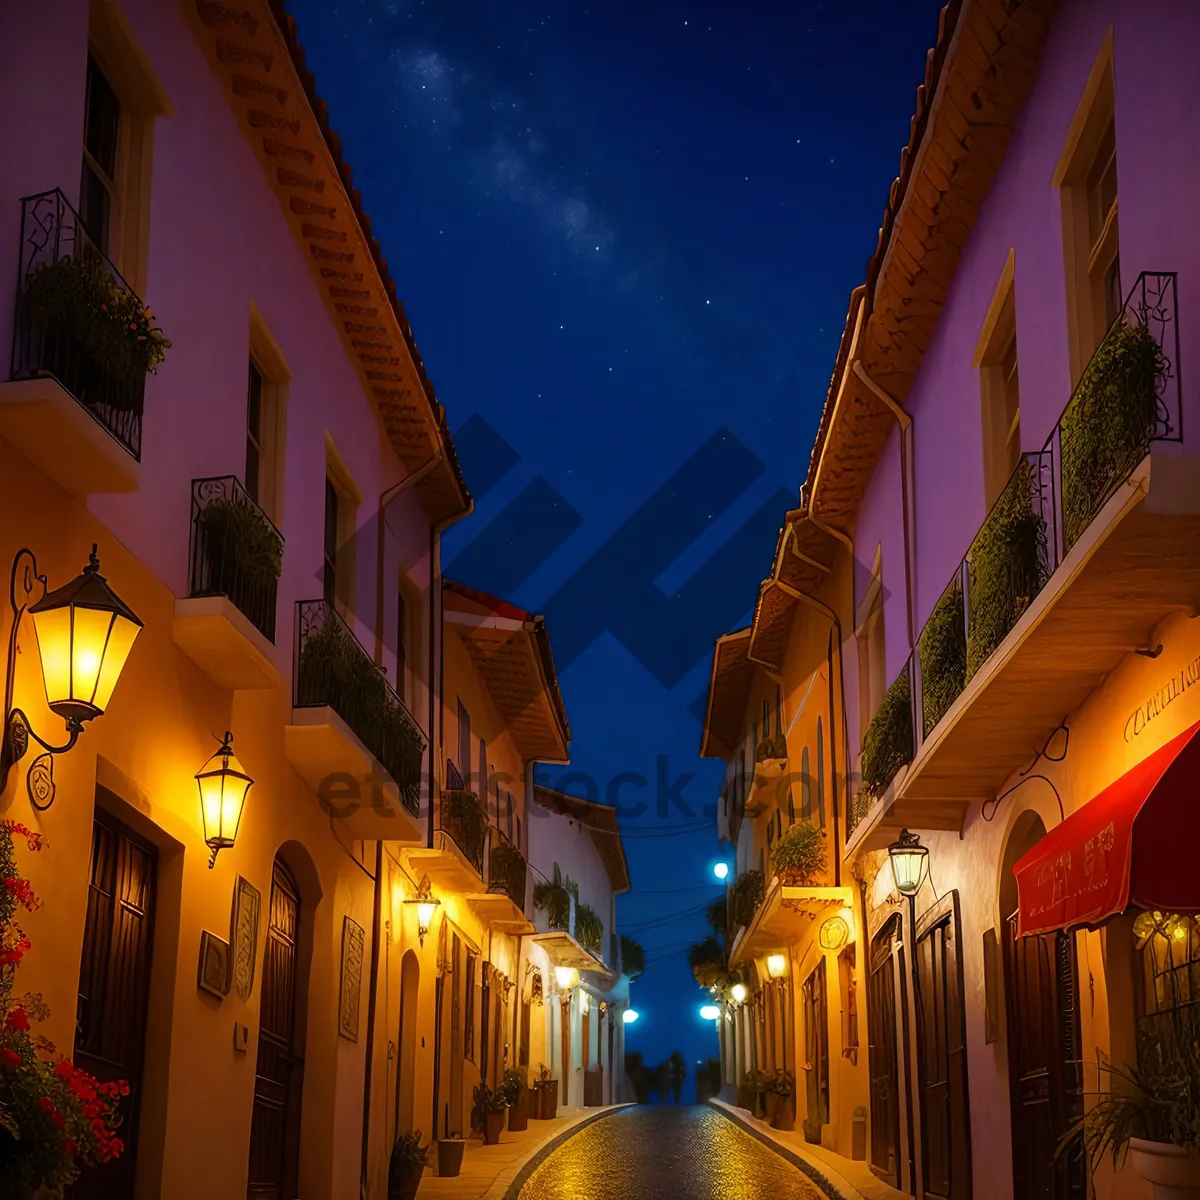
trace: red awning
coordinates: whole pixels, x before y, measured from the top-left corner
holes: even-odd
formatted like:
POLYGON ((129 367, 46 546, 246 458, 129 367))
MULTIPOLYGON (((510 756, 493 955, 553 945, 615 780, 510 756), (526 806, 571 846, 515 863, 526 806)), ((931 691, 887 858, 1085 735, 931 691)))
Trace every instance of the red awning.
POLYGON ((1095 926, 1132 904, 1140 908, 1174 913, 1200 910, 1200 738, 1200 722, 1147 757, 1052 830, 1014 865, 1019 897, 1019 936, 1081 926, 1095 926))

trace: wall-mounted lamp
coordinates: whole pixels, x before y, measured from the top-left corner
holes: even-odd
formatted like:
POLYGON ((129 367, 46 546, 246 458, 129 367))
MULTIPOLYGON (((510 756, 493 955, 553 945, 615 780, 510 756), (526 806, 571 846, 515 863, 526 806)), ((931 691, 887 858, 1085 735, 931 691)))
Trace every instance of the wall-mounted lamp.
POLYGON ((555 976, 559 991, 569 994, 579 980, 579 973, 575 968, 558 966, 555 969, 555 976))
POLYGON ((928 868, 928 849, 921 844, 918 836, 904 829, 897 840, 888 846, 888 853, 897 890, 900 894, 911 899, 915 897, 921 886, 928 868))
POLYGON ((417 913, 419 945, 423 948, 424 938, 429 932, 436 909, 440 904, 440 900, 432 895, 431 886, 428 876, 424 876, 421 881, 416 896, 404 903, 415 905, 417 913))
POLYGON ((13 615, 8 652, 4 710, 3 738, 0 744, 0 793, 5 789, 11 767, 25 755, 31 739, 43 748, 27 772, 27 789, 32 806, 42 812, 54 802, 53 756, 69 751, 75 745, 86 722, 104 713, 143 623, 115 593, 100 574, 96 544, 80 577, 50 593, 45 575, 38 574, 36 558, 29 549, 21 549, 14 558, 10 576, 10 603, 13 615), (27 610, 33 620, 48 708, 65 721, 69 739, 61 746, 50 745, 33 730, 24 711, 13 706, 18 638, 21 620, 27 610), (31 604, 36 581, 42 585, 42 597, 31 604))
POLYGON ((771 979, 780 979, 787 975, 787 959, 786 955, 777 953, 768 956, 766 962, 768 974, 771 979))
POLYGON ((731 989, 731 996, 735 1003, 741 1004, 745 1002, 748 992, 745 984, 738 982, 733 985, 731 989))
POLYGON ((232 847, 235 842, 247 795, 253 781, 234 754, 231 733, 226 731, 221 747, 201 768, 195 777, 199 789, 204 838, 211 852, 209 864, 212 870, 219 850, 232 847))

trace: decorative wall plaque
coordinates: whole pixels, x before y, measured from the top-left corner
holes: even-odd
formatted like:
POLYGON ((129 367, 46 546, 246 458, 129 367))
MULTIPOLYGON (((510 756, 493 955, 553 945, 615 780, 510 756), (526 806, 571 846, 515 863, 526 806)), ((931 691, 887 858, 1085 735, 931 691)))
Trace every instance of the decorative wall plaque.
POLYGON ((229 992, 229 975, 230 946, 227 941, 208 931, 202 931, 200 945, 198 976, 198 987, 203 990, 219 998, 224 998, 229 992))
POLYGON ((534 969, 532 977, 530 1004, 542 1005, 544 1000, 543 989, 543 981, 540 969, 534 969))
POLYGON ((233 982, 240 1000, 247 1001, 251 995, 255 973, 257 940, 261 898, 259 891, 243 877, 238 876, 234 888, 231 922, 230 944, 232 949, 232 966, 233 982))
POLYGON ((358 1041, 361 991, 361 981, 365 939, 365 931, 351 917, 345 916, 343 924, 341 975, 338 1034, 354 1042, 358 1041))

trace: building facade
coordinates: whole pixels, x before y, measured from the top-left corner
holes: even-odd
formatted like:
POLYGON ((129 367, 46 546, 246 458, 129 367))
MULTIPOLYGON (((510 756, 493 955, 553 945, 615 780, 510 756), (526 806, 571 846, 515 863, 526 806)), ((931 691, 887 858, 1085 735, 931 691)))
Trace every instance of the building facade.
MULTIPOLYGON (((1192 734, 1199 717, 1194 623, 1200 510, 1196 401, 1186 364, 1197 345, 1195 242, 1185 217, 1200 184, 1191 154, 1195 84, 1184 61, 1200 30, 1187 6, 1073 2, 1009 5, 970 0, 946 7, 865 285, 854 292, 800 503, 782 534, 800 583, 787 645, 836 639, 828 726, 846 734, 833 754, 837 884, 847 889, 843 987, 832 987, 826 950, 827 1046, 815 1048, 798 957, 843 932, 810 912, 825 880, 812 877, 790 913, 770 910, 781 881, 731 941, 727 976, 750 986, 746 1005, 727 999, 726 1027, 760 1026, 757 984, 769 953, 787 954, 798 1111, 829 1148, 860 1158, 899 1193, 950 1198, 1148 1196, 1134 1169, 1102 1165, 1091 1182, 1078 1156, 1053 1157, 1061 1136, 1109 1084, 1104 1067, 1137 1064, 1139 1035, 1189 1000, 1199 898, 1182 847, 1191 835, 1192 734), (928 852, 911 902, 889 860, 905 830, 928 852)), ((742 871, 756 863, 783 793, 773 779, 805 779, 798 703, 814 664, 763 651, 780 587, 778 555, 749 629, 717 642, 704 749, 728 760, 726 828, 742 871), (787 763, 774 767, 772 746, 748 752, 762 690, 782 695, 787 763)))
MULTIPOLYGON (((441 579, 440 534, 472 509, 447 427, 381 251, 283 5, 63 0, 39 11, 17 4, 0 14, 0 91, 11 110, 37 114, 0 134, 0 204, 12 236, 0 239, 0 326, 13 335, 0 396, 0 559, 11 565, 0 813, 46 837, 47 849, 20 863, 45 905, 21 918, 32 947, 18 968, 16 990, 42 994, 51 1014, 38 1031, 99 1078, 129 1080, 122 1157, 84 1177, 86 1195, 344 1197, 384 1193, 392 1139, 412 1131, 469 1133, 472 1086, 549 1055, 532 979, 553 969, 534 935, 529 820, 533 762, 566 762, 569 733, 544 628, 536 618, 441 579), (472 793, 483 822, 456 823, 472 793)), ((590 868, 563 854, 562 870, 579 878, 590 868)))

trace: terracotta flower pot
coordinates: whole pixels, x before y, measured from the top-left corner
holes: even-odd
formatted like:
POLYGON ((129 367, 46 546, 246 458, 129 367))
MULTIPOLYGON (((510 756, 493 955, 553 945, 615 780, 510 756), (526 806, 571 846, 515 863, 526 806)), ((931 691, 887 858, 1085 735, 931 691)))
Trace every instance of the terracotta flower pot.
POLYGON ((558 1081, 550 1080, 538 1086, 538 1118, 544 1120, 552 1120, 556 1118, 558 1101, 558 1081))
POLYGON ((460 1173, 465 1146, 465 1141, 460 1138, 438 1139, 437 1145, 438 1161, 438 1177, 457 1177, 460 1173))
POLYGON ((424 1164, 415 1166, 408 1178, 403 1184, 395 1184, 389 1183, 388 1192, 388 1200, 414 1200, 424 1171, 424 1164))
POLYGON ((773 1128, 783 1131, 790 1131, 794 1129, 796 1118, 795 1096, 778 1095, 776 1099, 776 1108, 770 1123, 773 1128))
POLYGON ((780 1098, 778 1094, 769 1090, 764 1095, 764 1111, 765 1119, 773 1125, 780 1098))
POLYGON ((503 1111, 498 1113, 486 1113, 484 1121, 484 1145, 494 1145, 498 1143, 504 1127, 505 1114, 503 1111))
POLYGON ((522 1088, 515 1103, 508 1110, 507 1120, 509 1132, 519 1132, 527 1129, 530 1106, 529 1089, 522 1088))
POLYGON ((1155 1200, 1200 1200, 1200 1153, 1194 1150, 1132 1137, 1129 1144, 1130 1159, 1135 1172, 1151 1184, 1155 1200))

